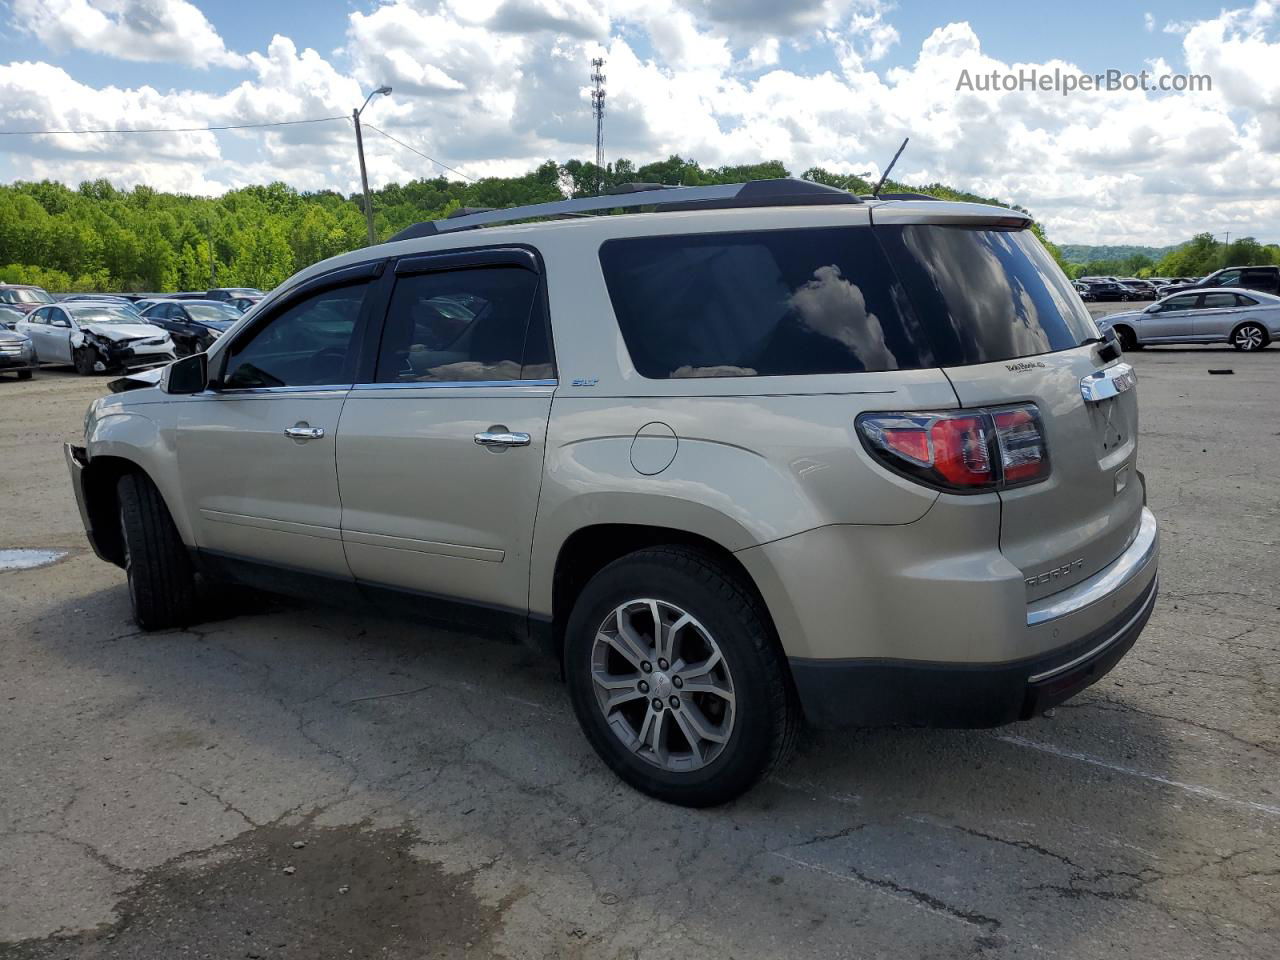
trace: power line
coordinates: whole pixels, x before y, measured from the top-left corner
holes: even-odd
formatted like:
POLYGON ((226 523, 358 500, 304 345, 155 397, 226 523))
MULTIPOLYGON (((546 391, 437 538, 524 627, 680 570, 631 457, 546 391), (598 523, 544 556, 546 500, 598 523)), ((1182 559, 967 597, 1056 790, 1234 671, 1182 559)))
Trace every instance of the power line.
POLYGON ((477 182, 474 178, 426 154, 374 125, 365 122, 364 126, 377 132, 392 141, 421 157, 472 182, 477 182))
POLYGON ((326 122, 350 119, 344 115, 319 118, 256 123, 232 124, 198 127, 146 128, 60 129, 9 131, 0 129, 0 136, 76 135, 81 134, 119 134, 223 131, 241 129, 278 127, 283 126, 326 122))
MULTIPOLYGON (((0 129, 0 136, 81 135, 104 134, 143 134, 193 132, 212 132, 243 129, 252 129, 327 122, 351 119, 345 115, 327 117, 270 122, 219 125, 199 127, 55 129, 10 131, 0 129)), ((375 131, 406 149, 471 182, 476 182, 474 178, 428 155, 381 129, 366 122, 364 126, 375 131)))

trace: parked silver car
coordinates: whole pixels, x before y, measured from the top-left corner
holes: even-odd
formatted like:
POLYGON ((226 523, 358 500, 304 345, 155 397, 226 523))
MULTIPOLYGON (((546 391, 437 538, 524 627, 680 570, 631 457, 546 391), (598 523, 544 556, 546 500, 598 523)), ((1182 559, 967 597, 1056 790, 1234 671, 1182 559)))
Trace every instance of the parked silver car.
POLYGON ((1280 334, 1280 297, 1260 292, 1225 288, 1213 288, 1172 294, 1139 311, 1117 313, 1097 319, 1099 329, 1113 329, 1124 350, 1128 351, 1155 344, 1198 343, 1231 343, 1237 350, 1252 351, 1263 349, 1280 334))
POLYGON ((34 350, 30 340, 22 334, 0 326, 0 373, 15 372, 19 380, 30 380, 37 365, 34 350))
POLYGON ((412 226, 392 240, 315 265, 284 283, 203 352, 117 384, 88 411, 84 441, 66 454, 88 536, 99 556, 125 568, 136 621, 147 630, 193 622, 202 615, 194 578, 227 579, 512 632, 560 663, 585 737, 624 780, 662 799, 695 806, 725 801, 746 789, 787 756, 801 719, 826 727, 890 724, 985 727, 1036 716, 1106 674, 1134 643, 1156 603, 1159 538, 1139 471, 1137 382, 1018 210, 944 201, 869 200, 804 180, 636 191, 476 214, 412 226), (655 212, 548 220, 618 207, 652 208, 655 212))
POLYGON ((174 344, 167 331, 144 321, 134 307, 106 302, 81 302, 77 301, 39 307, 15 325, 15 330, 32 340, 40 363, 74 364, 78 373, 85 374, 160 365, 172 361, 176 356, 174 344))

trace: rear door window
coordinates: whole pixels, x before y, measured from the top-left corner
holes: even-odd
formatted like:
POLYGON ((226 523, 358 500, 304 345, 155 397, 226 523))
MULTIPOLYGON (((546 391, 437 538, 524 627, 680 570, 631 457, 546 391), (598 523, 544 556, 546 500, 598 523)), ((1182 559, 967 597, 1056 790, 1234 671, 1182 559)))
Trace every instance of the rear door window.
POLYGON ((1072 348, 1097 335, 1097 328, 1057 264, 1029 230, 1014 231, 941 225, 882 226, 874 230, 903 284, 943 366, 974 364, 1038 355, 1072 348))
POLYGON ((936 365, 932 350, 870 229, 848 227, 646 237, 609 240, 600 247, 601 266, 622 337, 639 374, 650 379, 775 376, 914 369, 936 365))
POLYGON ((1203 302, 1202 307, 1205 309, 1218 309, 1236 306, 1237 296, 1231 293, 1208 293, 1203 296, 1203 302))
POLYGON ((548 379, 553 376, 538 274, 516 266, 494 265, 405 275, 397 278, 382 337, 375 380, 380 383, 511 381, 525 379, 548 379))

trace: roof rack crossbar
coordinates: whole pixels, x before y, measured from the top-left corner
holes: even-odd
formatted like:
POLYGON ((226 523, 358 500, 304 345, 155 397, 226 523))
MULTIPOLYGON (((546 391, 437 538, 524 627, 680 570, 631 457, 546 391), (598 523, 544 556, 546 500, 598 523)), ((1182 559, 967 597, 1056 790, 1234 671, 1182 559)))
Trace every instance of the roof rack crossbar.
POLYGON ((783 178, 781 179, 705 186, 669 187, 636 184, 633 191, 594 197, 584 197, 508 208, 464 213, 460 211, 446 219, 420 223, 409 227, 392 237, 394 241, 534 218, 561 218, 617 209, 652 207, 659 209, 705 209, 756 206, 846 203, 861 203, 860 199, 849 192, 809 181, 783 178))

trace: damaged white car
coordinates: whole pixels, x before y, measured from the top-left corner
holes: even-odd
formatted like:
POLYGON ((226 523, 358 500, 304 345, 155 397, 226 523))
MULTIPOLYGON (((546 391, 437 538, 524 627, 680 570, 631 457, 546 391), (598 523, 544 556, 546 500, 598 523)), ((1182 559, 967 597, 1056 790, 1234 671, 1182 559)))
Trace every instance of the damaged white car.
POLYGON ((73 364, 80 374, 113 372, 167 364, 176 358, 175 346, 167 331, 145 321, 132 309, 113 303, 77 301, 41 307, 16 324, 14 328, 32 340, 38 363, 73 364))

